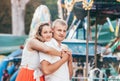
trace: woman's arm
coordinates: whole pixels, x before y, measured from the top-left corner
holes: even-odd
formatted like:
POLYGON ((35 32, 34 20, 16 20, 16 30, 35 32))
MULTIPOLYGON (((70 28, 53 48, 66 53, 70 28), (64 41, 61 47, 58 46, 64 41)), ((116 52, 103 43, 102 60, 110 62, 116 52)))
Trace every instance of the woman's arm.
POLYGON ((46 45, 42 42, 38 41, 40 40, 35 39, 31 39, 31 40, 27 42, 29 43, 28 46, 29 44, 28 48, 29 46, 31 50, 36 50, 44 53, 47 54, 59 56, 61 56, 61 52, 56 50, 56 49, 53 48, 46 45))
POLYGON ((50 74, 54 72, 60 67, 61 67, 61 65, 65 63, 67 60, 68 62, 69 56, 68 54, 62 54, 62 58, 58 61, 52 64, 45 60, 44 59, 41 63, 41 71, 42 71, 44 75, 46 75, 50 74))

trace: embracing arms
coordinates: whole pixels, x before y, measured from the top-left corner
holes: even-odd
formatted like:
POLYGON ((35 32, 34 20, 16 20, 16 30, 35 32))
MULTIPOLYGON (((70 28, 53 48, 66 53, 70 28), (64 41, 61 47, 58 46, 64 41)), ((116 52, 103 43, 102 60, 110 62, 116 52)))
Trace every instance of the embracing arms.
POLYGON ((54 63, 51 63, 46 60, 41 61, 41 70, 45 76, 46 75, 47 75, 52 73, 56 71, 56 69, 57 71, 59 67, 60 69, 61 65, 63 65, 66 61, 68 64, 69 76, 71 80, 73 73, 72 59, 72 55, 69 54, 71 53, 66 52, 62 52, 62 56, 61 59, 54 63))
POLYGON ((67 60, 68 62, 69 56, 68 54, 62 54, 62 58, 56 62, 51 64, 51 63, 45 60, 44 59, 41 63, 41 69, 44 75, 46 75, 50 74, 54 72, 59 68, 60 68, 62 64, 64 64, 67 60))
POLYGON ((53 48, 46 45, 42 42, 40 42, 40 41, 36 39, 33 39, 28 42, 29 44, 28 43, 29 46, 28 47, 32 50, 36 50, 44 53, 47 54, 58 56, 61 56, 61 52, 56 50, 56 49, 53 48))

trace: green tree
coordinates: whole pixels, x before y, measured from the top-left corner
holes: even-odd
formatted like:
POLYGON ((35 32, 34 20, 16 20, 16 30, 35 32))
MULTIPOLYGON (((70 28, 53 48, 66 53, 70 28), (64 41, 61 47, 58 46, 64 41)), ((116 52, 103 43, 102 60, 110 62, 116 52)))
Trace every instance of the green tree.
POLYGON ((0 0, 0 33, 11 33, 11 5, 10 0, 5 1, 7 0, 0 0))
MULTIPOLYGON (((39 6, 40 4, 44 4, 47 5, 50 10, 52 20, 55 20, 57 17, 57 0, 30 0, 30 1, 27 5, 25 13, 25 33, 28 34, 30 29, 30 26, 33 15, 34 12, 38 5, 39 6)), ((11 4, 10 0, 5 1, 7 0, 0 0, 0 33, 6 33, 11 34, 12 30, 11 26, 12 27, 11 21, 12 23, 11 19, 12 21, 11 16, 11 4)))

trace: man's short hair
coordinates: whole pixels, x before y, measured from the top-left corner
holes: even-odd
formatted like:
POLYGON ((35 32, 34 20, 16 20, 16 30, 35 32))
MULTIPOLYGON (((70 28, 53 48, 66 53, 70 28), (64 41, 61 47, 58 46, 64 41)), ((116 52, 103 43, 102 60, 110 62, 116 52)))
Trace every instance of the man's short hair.
POLYGON ((59 23, 64 26, 68 27, 68 26, 65 20, 61 19, 57 19, 53 22, 52 27, 53 29, 55 27, 57 23, 59 23))

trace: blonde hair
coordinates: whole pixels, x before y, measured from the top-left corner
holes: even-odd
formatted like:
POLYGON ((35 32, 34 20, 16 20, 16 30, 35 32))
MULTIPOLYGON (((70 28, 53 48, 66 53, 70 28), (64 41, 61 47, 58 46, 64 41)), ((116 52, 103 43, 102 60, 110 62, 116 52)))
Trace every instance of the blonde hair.
POLYGON ((64 26, 68 27, 68 26, 65 20, 61 19, 57 19, 53 22, 52 27, 53 29, 55 27, 57 23, 59 23, 64 26))

